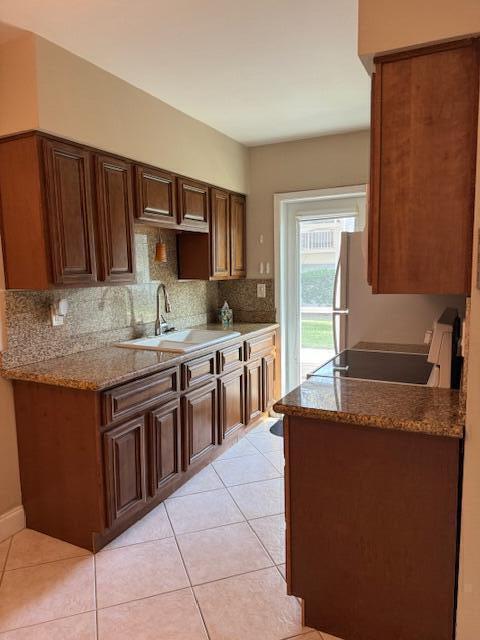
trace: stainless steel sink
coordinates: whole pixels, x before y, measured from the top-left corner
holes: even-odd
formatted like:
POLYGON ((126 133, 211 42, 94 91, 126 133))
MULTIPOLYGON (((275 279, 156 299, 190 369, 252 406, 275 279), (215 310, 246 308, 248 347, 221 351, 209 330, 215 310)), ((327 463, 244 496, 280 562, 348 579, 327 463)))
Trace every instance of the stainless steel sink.
POLYGON ((188 329, 186 330, 173 332, 159 336, 136 339, 118 343, 116 346, 124 348, 180 353, 186 353, 233 338, 240 336, 240 333, 235 331, 202 329, 188 329))

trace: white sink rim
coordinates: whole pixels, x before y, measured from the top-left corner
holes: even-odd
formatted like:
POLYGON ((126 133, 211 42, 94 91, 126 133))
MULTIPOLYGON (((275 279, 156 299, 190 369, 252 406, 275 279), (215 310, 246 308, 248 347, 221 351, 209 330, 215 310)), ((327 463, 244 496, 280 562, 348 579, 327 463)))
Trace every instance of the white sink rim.
POLYGON ((188 329, 157 336, 153 336, 124 341, 115 344, 117 347, 161 352, 186 353, 235 338, 241 335, 238 331, 215 330, 203 329, 188 329), (189 339, 177 339, 181 336, 189 339))

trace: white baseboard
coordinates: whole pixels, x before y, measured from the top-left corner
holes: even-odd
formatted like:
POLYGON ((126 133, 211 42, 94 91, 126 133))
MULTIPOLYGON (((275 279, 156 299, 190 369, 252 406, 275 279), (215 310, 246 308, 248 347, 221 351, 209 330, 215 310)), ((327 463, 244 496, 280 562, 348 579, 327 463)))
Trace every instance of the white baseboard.
POLYGON ((22 505, 11 510, 0 516, 0 542, 6 539, 25 528, 25 515, 23 507, 22 505))

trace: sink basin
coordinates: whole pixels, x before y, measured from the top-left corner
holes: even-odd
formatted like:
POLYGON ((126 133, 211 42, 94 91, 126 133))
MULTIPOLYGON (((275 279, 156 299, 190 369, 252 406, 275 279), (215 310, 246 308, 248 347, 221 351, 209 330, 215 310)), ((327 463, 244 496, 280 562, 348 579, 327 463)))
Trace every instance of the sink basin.
POLYGON ((118 343, 116 346, 124 348, 170 352, 179 353, 186 353, 236 337, 241 334, 235 331, 200 329, 187 329, 187 330, 172 332, 158 336, 136 339, 118 343))

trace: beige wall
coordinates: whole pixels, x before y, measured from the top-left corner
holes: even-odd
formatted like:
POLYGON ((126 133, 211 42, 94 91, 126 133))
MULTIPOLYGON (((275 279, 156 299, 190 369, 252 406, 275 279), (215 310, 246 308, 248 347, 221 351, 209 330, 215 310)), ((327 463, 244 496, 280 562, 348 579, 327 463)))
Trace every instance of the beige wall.
MULTIPOLYGON (((480 395, 478 391, 480 387, 480 293, 474 278, 471 295, 470 330, 469 334, 467 404, 460 560, 460 577, 457 619, 457 640, 478 640, 480 633, 480 556, 479 548, 480 534, 480 395)), ((406 0, 359 0, 359 34, 358 45, 359 53, 365 61, 377 53, 480 32, 480 2, 476 0, 406 0)), ((480 139, 479 135, 477 170, 476 209, 474 238, 477 239, 480 231, 480 139)), ((478 249, 476 239, 474 243, 473 274, 477 273, 478 249)))
POLYGON ((480 32, 480 2, 474 0, 359 0, 358 51, 361 58, 366 62, 375 54, 432 42, 455 38, 480 32))
POLYGON ((369 131, 362 131, 353 133, 321 137, 305 140, 254 147, 250 149, 250 190, 247 223, 247 255, 248 277, 264 277, 259 275, 259 262, 270 262, 271 272, 269 277, 273 277, 274 267, 273 260, 274 250, 273 227, 273 195, 277 193, 362 184, 368 182, 369 164, 369 131), (264 237, 263 245, 259 243, 259 237, 262 233, 264 237))

